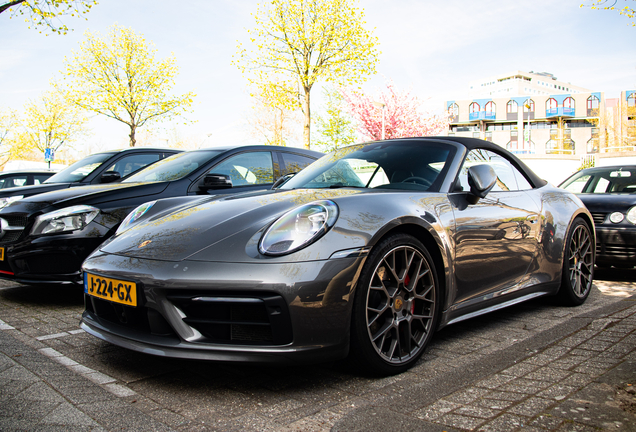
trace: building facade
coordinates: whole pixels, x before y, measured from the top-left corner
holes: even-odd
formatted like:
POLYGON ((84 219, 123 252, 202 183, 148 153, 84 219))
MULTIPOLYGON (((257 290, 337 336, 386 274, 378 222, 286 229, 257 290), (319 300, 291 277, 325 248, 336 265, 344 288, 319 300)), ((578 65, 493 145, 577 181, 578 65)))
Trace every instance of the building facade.
POLYGON ((527 73, 517 72, 471 83, 470 99, 446 101, 446 109, 452 114, 448 135, 480 138, 493 142, 516 154, 534 169, 539 170, 565 163, 569 171, 574 171, 583 163, 601 164, 598 158, 636 157, 636 91, 623 91, 619 99, 606 100, 604 93, 592 91, 560 81, 548 73, 527 73))
POLYGON ((449 135, 476 137, 496 143, 514 153, 522 155, 568 155, 572 156, 598 152, 599 148, 599 119, 604 113, 604 94, 600 91, 574 94, 560 94, 525 96, 510 96, 498 98, 478 98, 460 101, 447 101, 447 108, 452 114, 449 135))

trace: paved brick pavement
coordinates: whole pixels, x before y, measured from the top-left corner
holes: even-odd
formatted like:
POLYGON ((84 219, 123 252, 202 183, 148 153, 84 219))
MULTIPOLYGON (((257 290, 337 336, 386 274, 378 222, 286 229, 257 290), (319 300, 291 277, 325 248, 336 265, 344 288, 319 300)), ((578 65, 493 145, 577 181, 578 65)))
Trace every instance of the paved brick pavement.
POLYGON ((252 365, 238 365, 164 359, 127 351, 93 338, 79 329, 78 322, 83 307, 81 289, 64 287, 28 287, 0 282, 0 430, 263 430, 358 431, 389 430, 456 431, 470 430, 497 431, 636 431, 636 396, 636 283, 598 281, 588 301, 579 308, 556 307, 544 300, 537 300, 445 328, 439 332, 422 360, 407 373, 383 379, 360 376, 341 365, 281 368, 252 365))

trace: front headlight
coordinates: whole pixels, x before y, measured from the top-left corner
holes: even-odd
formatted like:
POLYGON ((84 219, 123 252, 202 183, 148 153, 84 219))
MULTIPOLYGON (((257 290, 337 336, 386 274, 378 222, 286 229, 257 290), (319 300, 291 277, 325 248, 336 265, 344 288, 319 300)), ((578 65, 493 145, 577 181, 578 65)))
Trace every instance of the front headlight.
POLYGON ((629 210, 626 217, 629 222, 633 224, 636 224, 636 206, 634 206, 629 209, 629 210))
POLYGON ((274 256, 288 254, 303 248, 314 242, 327 232, 336 222, 338 215, 338 207, 333 201, 325 200, 306 204, 289 211, 278 219, 266 230, 259 243, 259 250, 262 254, 274 256))
POLYGON ((31 231, 31 235, 38 235, 72 231, 84 229, 99 213, 99 209, 86 205, 78 205, 43 214, 37 217, 34 225, 31 231))
POLYGON ((7 206, 13 202, 17 201, 23 198, 24 197, 20 195, 18 196, 14 196, 2 198, 0 198, 0 209, 1 209, 7 206))
POLYGON ((118 234, 126 230, 133 224, 137 221, 156 203, 157 200, 145 203, 137 207, 130 213, 126 217, 117 229, 116 234, 118 234))

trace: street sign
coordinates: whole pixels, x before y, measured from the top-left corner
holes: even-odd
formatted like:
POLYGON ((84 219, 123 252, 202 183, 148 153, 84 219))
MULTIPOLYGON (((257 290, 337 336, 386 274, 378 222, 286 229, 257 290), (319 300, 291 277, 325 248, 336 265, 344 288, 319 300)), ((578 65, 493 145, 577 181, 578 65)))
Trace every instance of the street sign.
POLYGON ((50 148, 46 148, 45 151, 44 158, 45 162, 50 162, 54 161, 54 149, 50 148))

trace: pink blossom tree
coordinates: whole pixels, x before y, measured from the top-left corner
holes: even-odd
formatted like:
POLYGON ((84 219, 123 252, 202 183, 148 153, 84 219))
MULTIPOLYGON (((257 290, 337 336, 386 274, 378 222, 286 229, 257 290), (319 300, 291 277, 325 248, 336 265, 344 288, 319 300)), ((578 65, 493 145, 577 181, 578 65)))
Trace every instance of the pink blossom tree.
POLYGON ((421 110, 422 102, 408 91, 401 92, 396 89, 392 82, 388 82, 385 89, 374 97, 350 90, 340 90, 347 109, 358 122, 358 131, 365 139, 378 140, 383 138, 383 130, 385 139, 408 137, 439 135, 448 129, 449 123, 449 115, 443 115, 439 116, 426 113, 421 110))

